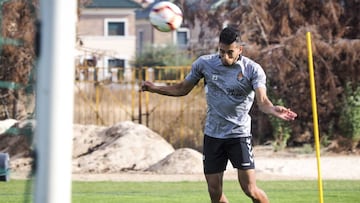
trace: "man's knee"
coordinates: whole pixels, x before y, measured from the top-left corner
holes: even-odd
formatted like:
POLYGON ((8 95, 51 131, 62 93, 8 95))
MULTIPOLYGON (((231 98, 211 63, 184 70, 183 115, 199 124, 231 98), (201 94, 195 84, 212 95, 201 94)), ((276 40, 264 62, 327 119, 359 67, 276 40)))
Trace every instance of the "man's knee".
POLYGON ((243 188, 244 193, 254 201, 252 202, 261 202, 268 203, 269 201, 267 196, 264 191, 259 188, 256 186, 249 186, 251 187, 243 188))
POLYGON ((242 188, 245 194, 249 197, 253 199, 257 199, 259 195, 259 188, 258 188, 255 186, 250 186, 242 188))
POLYGON ((228 201, 221 201, 223 193, 222 189, 221 184, 208 184, 208 190, 210 198, 212 203, 226 202, 228 201))
POLYGON ((221 186, 217 185, 208 185, 208 191, 210 195, 211 196, 218 197, 220 198, 222 194, 222 190, 221 186))
POLYGON ((207 181, 208 189, 209 194, 212 201, 213 202, 219 202, 222 196, 222 183, 223 173, 219 173, 215 174, 206 174, 205 176, 207 181))

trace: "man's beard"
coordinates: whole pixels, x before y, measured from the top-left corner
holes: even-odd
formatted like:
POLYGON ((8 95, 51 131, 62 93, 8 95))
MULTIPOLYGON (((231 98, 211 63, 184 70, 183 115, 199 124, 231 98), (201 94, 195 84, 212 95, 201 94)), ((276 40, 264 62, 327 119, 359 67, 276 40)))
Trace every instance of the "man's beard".
POLYGON ((240 58, 240 56, 237 56, 239 57, 231 61, 231 63, 228 63, 230 62, 224 59, 220 56, 219 57, 219 58, 224 66, 231 66, 235 64, 240 58))

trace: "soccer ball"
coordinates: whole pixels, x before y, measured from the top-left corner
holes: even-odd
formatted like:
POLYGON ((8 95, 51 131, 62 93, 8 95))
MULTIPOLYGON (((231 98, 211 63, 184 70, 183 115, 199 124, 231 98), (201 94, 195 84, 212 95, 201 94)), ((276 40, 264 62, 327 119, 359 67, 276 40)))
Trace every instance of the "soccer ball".
POLYGON ((149 17, 151 23, 153 27, 162 32, 169 32, 175 30, 179 28, 181 24, 183 19, 183 15, 181 9, 176 5, 170 2, 166 1, 161 1, 163 2, 156 3, 152 8, 150 12, 149 17))

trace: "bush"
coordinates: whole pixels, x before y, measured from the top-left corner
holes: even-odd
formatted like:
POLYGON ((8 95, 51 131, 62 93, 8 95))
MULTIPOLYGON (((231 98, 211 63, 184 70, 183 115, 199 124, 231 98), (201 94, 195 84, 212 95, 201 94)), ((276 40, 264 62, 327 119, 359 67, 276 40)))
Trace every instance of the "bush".
POLYGON ((159 46, 155 46, 147 44, 144 48, 141 53, 137 55, 132 64, 133 65, 137 67, 141 67, 146 66, 144 67, 165 66, 173 66, 190 65, 192 61, 192 59, 187 53, 186 55, 186 50, 182 50, 177 47, 173 45, 159 46))
POLYGON ((344 98, 344 107, 342 110, 340 118, 340 127, 342 131, 344 134, 344 136, 351 139, 353 143, 353 148, 357 146, 357 145, 360 140, 360 89, 359 85, 355 85, 355 88, 352 87, 350 83, 349 82, 346 86, 344 98))
MULTIPOLYGON (((287 146, 287 142, 291 135, 291 129, 287 123, 287 122, 278 118, 274 117, 270 117, 270 122, 273 129, 274 140, 273 145, 275 151, 279 151, 282 150, 287 146)), ((280 99, 279 99, 274 102, 278 105, 284 105, 282 100, 280 99)))

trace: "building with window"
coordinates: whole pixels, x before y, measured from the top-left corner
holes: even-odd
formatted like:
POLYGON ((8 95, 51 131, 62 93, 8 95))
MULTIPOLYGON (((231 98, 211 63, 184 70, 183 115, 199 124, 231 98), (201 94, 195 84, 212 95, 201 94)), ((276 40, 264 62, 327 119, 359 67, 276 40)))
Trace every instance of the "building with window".
MULTIPOLYGON (((136 10, 136 48, 137 54, 141 54, 141 52, 146 45, 149 44, 156 46, 163 46, 171 44, 176 46, 180 49, 187 49, 189 44, 190 36, 190 32, 188 28, 183 24, 180 28, 175 31, 169 32, 161 32, 155 29, 150 23, 149 18, 149 14, 153 6, 161 0, 153 0, 150 4, 146 4, 144 8, 136 10)), ((139 3, 145 1, 141 0, 138 0, 139 3)))
POLYGON ((104 68, 103 75, 105 77, 112 74, 112 71, 117 68, 126 68, 130 67, 130 62, 135 57, 136 47, 136 41, 135 10, 141 8, 140 4, 131 0, 93 0, 82 8, 81 9, 78 24, 78 36, 79 46, 77 47, 79 63, 86 63, 89 65, 104 68))

